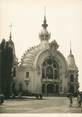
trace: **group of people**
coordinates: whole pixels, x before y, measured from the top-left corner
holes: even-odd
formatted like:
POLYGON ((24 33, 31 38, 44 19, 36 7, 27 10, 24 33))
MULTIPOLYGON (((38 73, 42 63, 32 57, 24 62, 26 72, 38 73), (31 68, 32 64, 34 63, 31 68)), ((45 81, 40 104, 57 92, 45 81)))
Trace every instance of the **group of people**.
MULTIPOLYGON (((82 101, 82 92, 78 92, 76 97, 77 99, 78 108, 79 107, 81 107, 82 101)), ((71 92, 68 97, 70 102, 70 107, 72 107, 73 103, 73 98, 74 96, 71 92)))

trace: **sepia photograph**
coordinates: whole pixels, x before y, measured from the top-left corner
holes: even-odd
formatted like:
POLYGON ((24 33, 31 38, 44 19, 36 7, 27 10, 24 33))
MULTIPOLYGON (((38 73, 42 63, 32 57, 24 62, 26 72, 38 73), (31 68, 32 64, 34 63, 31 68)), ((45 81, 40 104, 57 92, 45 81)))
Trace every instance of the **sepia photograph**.
POLYGON ((31 116, 28 114, 33 114, 34 117, 37 113, 39 117, 43 114, 65 114, 67 117, 67 114, 75 114, 75 117, 77 113, 82 114, 82 53, 82 29, 82 0, 0 0, 0 116, 4 116, 1 114, 25 114, 31 116))

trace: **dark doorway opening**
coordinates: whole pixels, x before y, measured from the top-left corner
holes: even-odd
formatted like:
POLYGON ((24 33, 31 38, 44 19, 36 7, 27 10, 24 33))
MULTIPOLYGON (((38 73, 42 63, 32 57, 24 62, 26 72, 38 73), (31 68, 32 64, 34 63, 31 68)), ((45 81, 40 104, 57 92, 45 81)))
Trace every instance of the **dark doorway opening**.
POLYGON ((59 94, 59 85, 53 84, 43 84, 42 87, 42 94, 45 96, 54 96, 59 94))

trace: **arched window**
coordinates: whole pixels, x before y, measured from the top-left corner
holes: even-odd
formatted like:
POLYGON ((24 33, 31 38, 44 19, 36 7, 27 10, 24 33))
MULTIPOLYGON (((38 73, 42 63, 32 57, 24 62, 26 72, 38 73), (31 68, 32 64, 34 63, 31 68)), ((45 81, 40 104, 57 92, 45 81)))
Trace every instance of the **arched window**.
POLYGON ((59 74, 58 76, 59 72, 59 68, 57 62, 54 60, 55 59, 50 56, 43 62, 42 67, 42 78, 45 79, 43 78, 54 79, 58 79, 59 78, 59 74))

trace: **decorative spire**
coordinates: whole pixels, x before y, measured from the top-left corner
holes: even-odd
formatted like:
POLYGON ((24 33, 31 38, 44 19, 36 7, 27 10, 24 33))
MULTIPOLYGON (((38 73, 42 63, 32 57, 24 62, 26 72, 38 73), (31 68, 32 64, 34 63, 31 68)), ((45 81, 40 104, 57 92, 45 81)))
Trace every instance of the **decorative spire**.
POLYGON ((46 16, 46 6, 44 6, 44 16, 46 16))
POLYGON ((71 39, 70 42, 70 54, 72 55, 71 43, 71 39))
POLYGON ((72 53, 71 44, 71 40, 70 43, 70 54, 68 56, 68 60, 67 61, 69 70, 77 70, 78 69, 76 65, 74 55, 72 53))
POLYGON ((44 18, 42 26, 45 30, 48 26, 46 18, 46 7, 44 7, 44 18))
POLYGON ((10 33, 9 38, 11 41, 12 37, 12 32, 11 34, 12 28, 12 24, 9 25, 10 29, 10 33))

